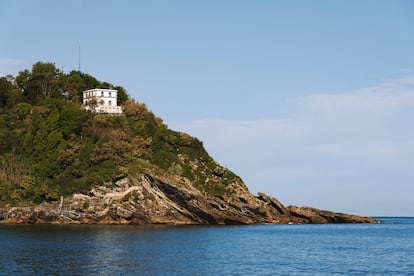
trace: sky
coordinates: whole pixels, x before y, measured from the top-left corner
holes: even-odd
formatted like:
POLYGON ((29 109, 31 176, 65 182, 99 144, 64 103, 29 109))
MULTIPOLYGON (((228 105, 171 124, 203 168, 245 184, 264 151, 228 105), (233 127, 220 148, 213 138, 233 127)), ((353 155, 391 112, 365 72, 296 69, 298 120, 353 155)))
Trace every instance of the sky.
POLYGON ((53 62, 67 73, 78 69, 99 79, 126 88, 130 96, 144 103, 172 129, 186 132, 200 139, 213 158, 242 177, 252 193, 263 192, 273 195, 286 205, 310 206, 342 212, 373 216, 414 216, 414 1, 370 1, 251 1, 241 0, 177 1, 33 0, 0 0, 0 76, 15 75, 38 61, 53 62))

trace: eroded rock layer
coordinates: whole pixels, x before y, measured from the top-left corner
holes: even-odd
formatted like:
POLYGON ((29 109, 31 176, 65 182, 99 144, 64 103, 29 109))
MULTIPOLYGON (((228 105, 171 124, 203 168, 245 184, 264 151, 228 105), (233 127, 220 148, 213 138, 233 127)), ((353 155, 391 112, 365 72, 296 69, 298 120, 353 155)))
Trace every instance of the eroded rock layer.
POLYGON ((268 223, 275 224, 298 223, 377 223, 375 219, 320 210, 314 208, 290 206, 286 207, 273 197, 259 192, 258 196, 253 195, 246 189, 239 189, 229 196, 210 195, 197 189, 185 178, 164 179, 160 177, 155 178, 147 173, 135 178, 124 178, 108 185, 95 187, 87 193, 81 194, 76 194, 63 198, 59 201, 30 207, 4 207, 0 209, 0 223, 32 223, 77 224, 249 224, 268 223))

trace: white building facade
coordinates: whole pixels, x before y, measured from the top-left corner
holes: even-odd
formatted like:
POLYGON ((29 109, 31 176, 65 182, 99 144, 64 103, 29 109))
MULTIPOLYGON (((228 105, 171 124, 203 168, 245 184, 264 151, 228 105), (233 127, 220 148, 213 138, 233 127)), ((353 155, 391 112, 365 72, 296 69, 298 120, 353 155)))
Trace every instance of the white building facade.
POLYGON ((122 114, 122 107, 117 105, 117 90, 111 89, 104 89, 97 88, 83 91, 83 104, 86 110, 96 113, 117 114, 122 114))

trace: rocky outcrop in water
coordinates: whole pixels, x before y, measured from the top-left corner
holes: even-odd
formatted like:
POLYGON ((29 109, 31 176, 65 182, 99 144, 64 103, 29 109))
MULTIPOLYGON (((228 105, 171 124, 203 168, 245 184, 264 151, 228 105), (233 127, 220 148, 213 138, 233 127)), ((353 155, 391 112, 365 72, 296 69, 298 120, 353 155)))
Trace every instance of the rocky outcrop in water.
POLYGON ((104 186, 95 187, 85 194, 76 194, 63 198, 59 202, 45 203, 36 206, 26 207, 6 207, 0 208, 0 223, 39 223, 72 224, 246 224, 269 223, 275 224, 298 223, 376 223, 376 219, 325 211, 307 207, 300 208, 295 206, 286 207, 273 197, 260 193, 256 196, 252 195, 243 185, 236 185, 232 195, 228 197, 208 194, 197 189, 185 178, 171 178, 154 177, 148 174, 144 174, 139 177, 122 179, 104 186))

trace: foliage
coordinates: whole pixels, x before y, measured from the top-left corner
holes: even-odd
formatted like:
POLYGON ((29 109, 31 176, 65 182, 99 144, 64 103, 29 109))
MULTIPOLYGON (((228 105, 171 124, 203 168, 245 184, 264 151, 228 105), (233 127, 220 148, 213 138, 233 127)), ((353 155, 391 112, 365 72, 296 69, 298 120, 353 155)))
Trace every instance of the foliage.
POLYGON ((203 191, 222 195, 228 193, 226 186, 240 178, 218 165, 207 153, 199 140, 186 134, 171 130, 143 104, 128 98, 126 91, 121 87, 113 87, 120 92, 120 102, 124 105, 125 116, 94 115, 83 109, 80 103, 82 90, 94 87, 110 87, 108 83, 98 81, 93 77, 75 70, 66 75, 51 63, 39 63, 32 66, 32 71, 24 70, 15 78, 9 76, 0 78, 0 201, 6 203, 34 203, 57 200, 60 196, 87 190, 94 186, 129 175, 133 176, 145 172, 185 177, 193 181, 196 186, 203 191))
POLYGON ((20 102, 24 100, 22 95, 19 90, 13 83, 14 79, 12 77, 6 78, 8 77, 1 77, 0 80, 0 108, 9 108, 20 102))
POLYGON ((12 105, 18 102, 23 101, 27 102, 31 104, 36 104, 45 99, 52 98, 69 100, 73 102, 81 103, 82 99, 82 92, 92 88, 112 88, 118 90, 118 105, 122 105, 129 97, 126 89, 121 86, 113 86, 106 82, 101 82, 91 75, 78 71, 72 71, 66 75, 62 70, 58 69, 54 63, 37 62, 33 65, 31 70, 27 69, 19 72, 15 79, 12 77, 8 79, 5 77, 0 78, 0 108, 7 104, 12 105))
POLYGON ((56 98, 60 98, 62 95, 64 83, 64 76, 60 69, 56 68, 55 63, 50 63, 36 62, 32 67, 31 71, 27 70, 21 71, 16 78, 16 83, 18 87, 22 90, 23 94, 27 101, 33 104, 43 99, 47 99, 52 97, 56 98))

